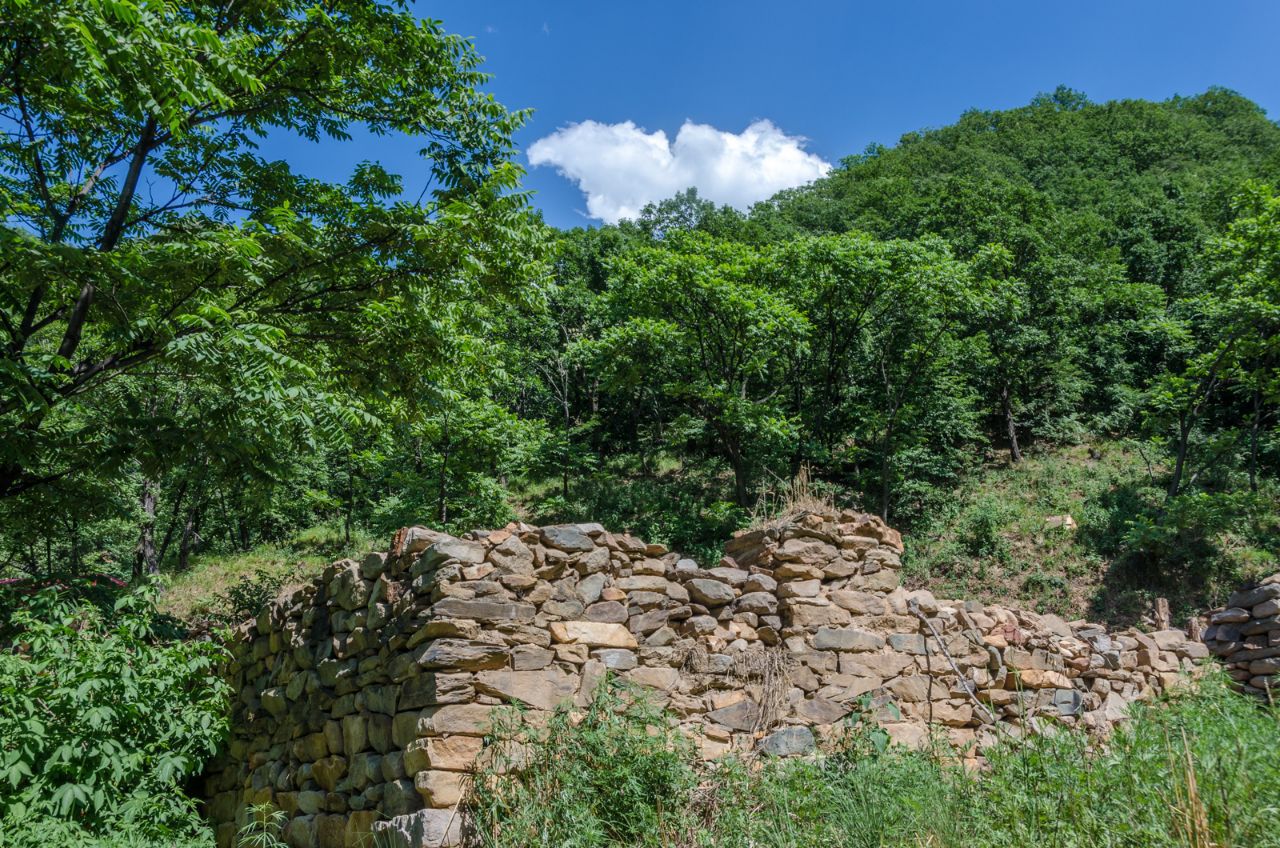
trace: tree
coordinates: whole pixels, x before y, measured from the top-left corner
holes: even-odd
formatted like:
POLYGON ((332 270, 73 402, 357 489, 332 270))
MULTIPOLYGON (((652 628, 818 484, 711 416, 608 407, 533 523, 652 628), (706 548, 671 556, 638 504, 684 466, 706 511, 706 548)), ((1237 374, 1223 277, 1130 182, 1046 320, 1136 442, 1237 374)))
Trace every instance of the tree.
POLYGON ((757 252, 746 246, 694 234, 667 237, 664 246, 638 249, 617 259, 604 305, 613 320, 599 338, 583 343, 584 354, 592 358, 606 388, 614 397, 633 397, 650 389, 702 428, 713 451, 725 459, 733 472, 735 503, 749 506, 751 484, 759 470, 774 457, 787 454, 798 433, 783 403, 791 364, 801 358, 809 328, 804 316, 785 300, 764 288, 764 266, 757 252))
POLYGON ((624 223, 623 227, 634 226, 653 240, 660 240, 666 236, 682 232, 700 231, 719 238, 731 238, 744 225, 744 216, 728 205, 717 207, 713 201, 700 197, 696 187, 691 187, 665 200, 645 205, 636 221, 624 223))
POLYGON ((1169 445, 1173 463, 1166 490, 1166 505, 1192 487, 1234 452, 1247 432, 1250 488, 1256 490, 1258 447, 1264 423, 1273 418, 1280 395, 1280 198, 1269 185, 1250 184, 1234 203, 1239 215, 1223 236, 1211 243, 1207 258, 1213 270, 1206 289, 1174 305, 1174 314, 1179 320, 1184 366, 1166 373, 1155 384, 1149 398, 1148 426, 1169 445))
POLYGON ((980 298, 966 264, 955 259, 945 243, 937 239, 879 241, 863 234, 803 239, 775 249, 771 265, 780 290, 810 323, 809 346, 796 363, 795 377, 787 381, 807 431, 824 449, 817 459, 824 464, 853 463, 856 476, 875 480, 862 486, 883 516, 890 514, 896 483, 913 472, 936 479, 948 477, 956 458, 944 455, 971 438, 974 423, 969 390, 958 376, 957 339, 980 298))
POLYGON ((253 415, 301 433, 331 433, 374 422, 375 403, 399 394, 412 406, 418 376, 441 354, 441 336, 468 319, 467 303, 492 301, 536 273, 538 231, 530 225, 509 138, 525 116, 507 111, 480 89, 486 79, 471 43, 411 14, 405 2, 274 0, 249 5, 197 0, 78 0, 49 4, 5 0, 0 6, 5 34, 0 46, 0 201, 5 209, 0 242, 0 500, 21 495, 93 470, 110 473, 136 460, 149 416, 119 417, 97 397, 134 379, 193 381, 241 399, 253 415), (326 184, 261 157, 255 145, 270 134, 289 133, 311 140, 348 137, 353 130, 421 137, 427 185, 418 200, 406 200, 405 181, 372 163, 361 164, 346 184, 326 184))

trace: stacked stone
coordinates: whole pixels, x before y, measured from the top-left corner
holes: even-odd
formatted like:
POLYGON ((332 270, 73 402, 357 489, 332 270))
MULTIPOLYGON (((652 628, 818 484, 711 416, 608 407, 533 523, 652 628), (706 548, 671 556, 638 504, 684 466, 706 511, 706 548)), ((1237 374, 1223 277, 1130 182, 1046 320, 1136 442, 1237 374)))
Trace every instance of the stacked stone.
POLYGON ((808 719, 820 727, 847 714, 856 700, 868 694, 877 719, 897 741, 919 745, 929 738, 929 724, 941 725, 952 743, 982 748, 997 741, 1001 727, 1017 732, 1048 722, 1104 730, 1124 717, 1125 707, 1174 683, 1208 653, 1204 646, 1176 629, 1147 634, 1134 630, 1110 635, 1099 625, 967 601, 938 600, 928 590, 906 591, 898 586, 900 538, 871 517, 846 515, 832 527, 824 516, 810 516, 778 530, 756 531, 733 540, 727 551, 752 570, 767 571, 778 583, 785 648, 799 663, 790 675, 793 721, 808 719))
POLYGON ((1239 591, 1230 596, 1225 607, 1209 614, 1209 625, 1204 634, 1204 639, 1209 651, 1227 664, 1227 672, 1243 691, 1263 697, 1273 697, 1280 673, 1280 572, 1263 580, 1256 586, 1239 591))
POLYGON ((897 741, 920 745, 934 723, 956 743, 983 746, 997 739, 997 725, 1018 733, 1047 721, 1103 728, 1122 717, 1124 706, 1169 684, 1206 650, 1177 631, 1108 635, 1101 627, 980 604, 945 601, 900 587, 901 537, 875 516, 847 513, 807 514, 735 537, 718 566, 706 569, 661 547, 590 524, 537 528, 521 524, 457 538, 415 526, 398 533, 391 554, 333 563, 317 580, 283 596, 241 628, 229 674, 238 694, 229 749, 208 774, 209 811, 221 846, 230 846, 250 804, 271 804, 289 817, 284 837, 291 846, 354 847, 379 830, 393 846, 453 845, 459 840, 458 804, 498 707, 521 702, 534 718, 563 704, 584 706, 608 671, 630 681, 661 703, 709 760, 733 751, 788 755, 808 753, 833 736, 842 720, 865 705, 897 741))

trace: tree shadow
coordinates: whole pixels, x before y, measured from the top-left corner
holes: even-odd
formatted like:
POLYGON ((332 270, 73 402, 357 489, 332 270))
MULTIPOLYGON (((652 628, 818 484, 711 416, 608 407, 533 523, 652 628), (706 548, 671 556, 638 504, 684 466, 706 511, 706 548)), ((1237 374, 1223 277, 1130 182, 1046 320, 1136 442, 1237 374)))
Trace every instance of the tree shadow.
POLYGON ((1160 489, 1148 483, 1134 481, 1113 486, 1099 497, 1092 512, 1103 520, 1089 522, 1080 528, 1078 543, 1109 563, 1105 575, 1090 600, 1090 615, 1113 626, 1148 625, 1156 597, 1168 599, 1174 627, 1211 606, 1218 586, 1233 579, 1219 543, 1217 522, 1190 509, 1167 509, 1160 489))

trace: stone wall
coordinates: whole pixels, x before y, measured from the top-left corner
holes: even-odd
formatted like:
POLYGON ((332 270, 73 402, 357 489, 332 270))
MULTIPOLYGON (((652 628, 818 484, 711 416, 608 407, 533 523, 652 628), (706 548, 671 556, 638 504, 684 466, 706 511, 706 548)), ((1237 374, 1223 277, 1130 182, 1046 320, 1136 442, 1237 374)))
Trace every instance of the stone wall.
POLYGON ((1280 572, 1267 578, 1256 586, 1239 591, 1230 596, 1225 607, 1209 614, 1209 625, 1204 634, 1204 639, 1209 651, 1227 664, 1227 672, 1239 685, 1242 690, 1262 697, 1273 697, 1280 683, 1280 572))
POLYGON ((1047 723, 1102 729, 1122 718, 1126 705, 1166 687, 1208 652, 1179 631, 1108 633, 1100 626, 977 603, 945 600, 899 586, 901 537, 873 515, 807 514, 735 537, 720 564, 708 570, 661 547, 590 524, 539 528, 522 525, 455 538, 414 526, 399 532, 389 553, 333 563, 313 582, 282 596, 239 631, 230 672, 237 694, 230 749, 207 773, 208 812, 225 847, 250 804, 269 803, 288 814, 287 840, 291 846, 355 846, 373 829, 400 846, 453 844, 459 836, 456 808, 496 707, 519 701, 535 712, 585 702, 609 669, 659 699, 708 759, 734 752, 800 756, 821 747, 850 712, 866 707, 900 743, 922 744, 933 730, 978 752, 1005 731, 1018 734, 1047 723))

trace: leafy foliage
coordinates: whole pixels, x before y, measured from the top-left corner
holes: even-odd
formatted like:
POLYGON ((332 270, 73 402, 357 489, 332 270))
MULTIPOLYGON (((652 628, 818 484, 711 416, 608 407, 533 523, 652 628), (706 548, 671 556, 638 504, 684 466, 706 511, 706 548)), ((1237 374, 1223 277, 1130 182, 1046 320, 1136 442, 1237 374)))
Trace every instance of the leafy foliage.
POLYGON ((75 825, 90 834, 103 834, 117 828, 145 835, 191 837, 200 827, 193 803, 180 788, 215 751, 225 734, 227 687, 216 672, 224 653, 212 642, 186 641, 154 613, 151 593, 124 593, 107 609, 71 602, 54 590, 45 590, 8 614, 4 653, 0 653, 0 817, 4 831, 48 819, 75 825))
MULTIPOLYGON (((0 281, 0 496, 6 527, 93 490, 99 516, 139 524, 134 574, 158 567, 157 490, 173 491, 169 531, 190 547, 214 502, 231 499, 248 512, 269 501, 300 453, 349 448, 351 434, 414 417, 458 338, 483 323, 485 305, 506 298, 540 274, 540 230, 528 215, 510 136, 524 121, 481 90, 486 79, 471 43, 414 16, 403 2, 278 0, 248 5, 84 0, 52 5, 5 3, 4 75, 0 79, 0 202, 2 208, 0 281), (428 185, 419 190, 373 163, 361 163, 345 184, 319 183, 259 154, 256 144, 271 133, 346 139, 356 132, 420 138, 428 185), (135 498, 111 490, 128 482, 135 498)), ((74 541, 62 556, 77 561, 83 552, 74 541)), ((14 539, 14 554, 32 540, 14 539)))
MULTIPOLYGON (((474 48, 398 2, 276 0, 255 6, 79 1, 56 8, 13 2, 1 99, 5 256, 0 272, 0 569, 26 575, 187 573, 201 553, 241 557, 315 526, 338 527, 344 543, 420 521, 456 531, 515 519, 608 521, 714 560, 722 537, 790 489, 803 468, 834 501, 876 511, 908 531, 925 532, 986 476, 1085 440, 1134 439, 1149 462, 1118 487, 1081 535, 1095 541, 1088 570, 1131 586, 1188 585, 1199 602, 1276 551, 1276 528, 1263 517, 1280 467, 1276 342, 1280 131, 1254 103, 1224 89, 1173 100, 1098 102, 1063 88, 1010 111, 969 111, 955 123, 847 158, 825 178, 739 213, 684 191, 615 226, 548 234, 528 213, 510 138, 525 118, 492 101, 474 48), (373 163, 360 164, 343 184, 312 181, 258 155, 260 138, 291 133, 307 138, 394 134, 420 138, 431 183, 421 192, 373 163)), ((974 577, 1020 563, 996 538, 1004 503, 979 514, 970 502, 958 544, 974 577)), ((1015 576, 1044 594, 1079 581, 1048 563, 1015 576)))

